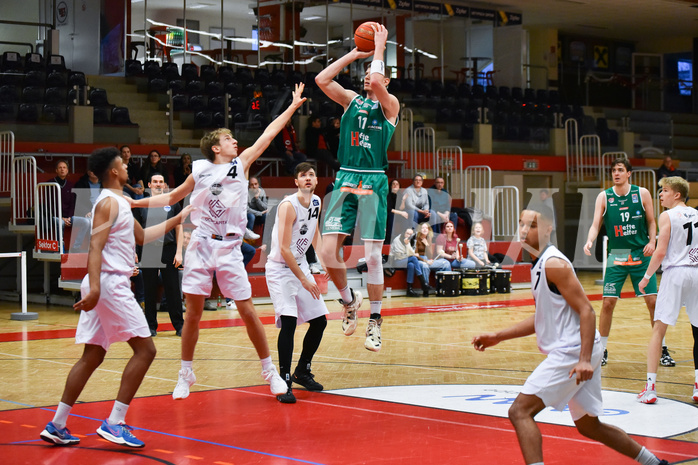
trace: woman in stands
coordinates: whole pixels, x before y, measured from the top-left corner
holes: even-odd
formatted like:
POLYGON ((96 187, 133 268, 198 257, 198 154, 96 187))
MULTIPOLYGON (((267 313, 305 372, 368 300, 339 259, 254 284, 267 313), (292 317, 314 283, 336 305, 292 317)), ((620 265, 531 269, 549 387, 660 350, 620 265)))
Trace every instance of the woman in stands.
POLYGON ((444 232, 437 237, 435 242, 436 248, 436 259, 443 258, 450 262, 452 268, 471 269, 476 267, 476 264, 473 260, 463 257, 459 246, 460 240, 458 236, 455 232, 455 227, 452 221, 445 222, 444 232))
POLYGON ((428 267, 423 265, 411 244, 411 240, 414 235, 414 231, 410 227, 393 239, 390 249, 390 266, 401 269, 405 268, 407 272, 407 288, 406 297, 418 297, 421 295, 413 289, 414 277, 416 275, 420 282, 422 287, 424 297, 429 297, 429 287, 425 278, 425 273, 428 273, 428 267))
POLYGON ((170 183, 168 175, 161 159, 162 157, 158 150, 151 150, 148 156, 148 162, 144 164, 140 172, 140 178, 142 182, 150 179, 151 173, 156 172, 163 175, 166 184, 169 186, 170 183))
POLYGON ((409 226, 407 220, 409 214, 401 209, 404 208, 404 203, 398 204, 398 194, 401 186, 397 179, 393 179, 390 184, 390 189, 387 198, 387 211, 386 234, 387 241, 391 242, 393 238, 392 231, 402 231, 409 226))
POLYGON ((437 271, 451 271, 451 264, 444 258, 437 258, 435 255, 433 240, 433 230, 428 222, 424 222, 419 224, 414 247, 418 255, 421 262, 427 265, 425 275, 425 280, 428 284, 431 270, 437 271))
POLYGON ((192 160, 191 155, 185 152, 180 156, 180 162, 178 166, 174 168, 173 172, 174 178, 174 187, 177 187, 182 184, 191 173, 192 165, 192 160))
POLYGON ((123 193, 134 199, 138 199, 143 198, 144 189, 144 185, 140 178, 140 168, 132 158, 131 150, 129 146, 125 145, 120 148, 123 163, 127 165, 128 180, 124 187, 123 193))

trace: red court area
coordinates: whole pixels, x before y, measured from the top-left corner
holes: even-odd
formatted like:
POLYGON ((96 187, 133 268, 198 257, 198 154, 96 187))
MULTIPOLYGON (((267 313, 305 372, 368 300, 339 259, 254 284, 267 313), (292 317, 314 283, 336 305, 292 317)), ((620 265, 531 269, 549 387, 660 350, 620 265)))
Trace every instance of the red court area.
MULTIPOLYGON (((113 401, 77 404, 69 421, 69 429, 82 440, 78 446, 64 447, 52 446, 39 439, 39 433, 53 416, 52 409, 36 408, 0 412, 0 462, 4 464, 206 464, 229 465, 258 464, 495 464, 499 465, 523 463, 514 431, 507 419, 466 413, 296 390, 298 404, 282 405, 269 393, 267 385, 243 388, 196 392, 184 401, 173 401, 169 395, 134 399, 128 413, 128 423, 138 428, 134 433, 147 444, 144 449, 131 449, 106 442, 94 432, 111 408, 113 401)), ((546 464, 632 464, 636 462, 581 436, 571 427, 542 425, 546 464)), ((698 444, 675 440, 635 437, 639 442, 672 463, 698 458, 698 444)))

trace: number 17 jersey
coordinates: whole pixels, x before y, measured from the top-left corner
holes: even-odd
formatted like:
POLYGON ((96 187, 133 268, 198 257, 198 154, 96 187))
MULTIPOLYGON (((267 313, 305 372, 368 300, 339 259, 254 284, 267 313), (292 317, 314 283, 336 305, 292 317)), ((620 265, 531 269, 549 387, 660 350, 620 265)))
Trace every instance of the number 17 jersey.
POLYGON ((216 164, 204 159, 192 162, 192 174, 195 182, 195 186, 191 194, 190 203, 195 208, 191 214, 191 219, 198 231, 207 235, 214 234, 222 237, 232 234, 243 236, 247 222, 248 184, 240 158, 234 158, 231 163, 221 164, 216 164))
POLYGON ((387 149, 397 124, 392 124, 385 116, 380 102, 371 100, 357 95, 351 102, 342 116, 340 128, 340 140, 338 150, 338 158, 342 167, 360 169, 370 169, 384 171, 388 169, 387 149))
POLYGON ((667 211, 671 224, 671 234, 665 257, 662 263, 663 270, 675 266, 698 266, 698 211, 693 208, 685 206, 678 206, 667 211))

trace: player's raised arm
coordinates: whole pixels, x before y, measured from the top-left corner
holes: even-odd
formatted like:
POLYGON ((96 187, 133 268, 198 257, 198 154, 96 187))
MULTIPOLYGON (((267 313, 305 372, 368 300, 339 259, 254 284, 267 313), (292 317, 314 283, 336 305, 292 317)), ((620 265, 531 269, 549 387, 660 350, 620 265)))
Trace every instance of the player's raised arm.
POLYGON ((388 35, 388 30, 383 24, 373 24, 375 49, 370 74, 370 86, 371 90, 379 101, 383 109, 385 116, 391 123, 395 124, 400 110, 400 105, 398 99, 389 92, 387 87, 390 77, 385 75, 384 53, 388 35))
POLYGON ((291 103, 283 113, 276 118, 270 123, 262 134, 253 145, 242 152, 239 157, 246 172, 251 164, 265 151, 273 140, 282 129, 288 120, 292 117, 295 112, 306 100, 302 95, 304 88, 304 83, 297 83, 292 94, 293 98, 291 103))
POLYGON ((367 58, 373 54, 373 51, 367 52, 362 52, 355 48, 328 66, 316 76, 315 81, 319 88, 332 100, 346 109, 353 99, 356 97, 357 93, 352 90, 346 89, 337 82, 333 80, 343 69, 351 64, 354 60, 367 58))
POLYGON ((180 186, 168 192, 158 195, 148 197, 136 200, 130 200, 131 208, 150 208, 170 206, 180 201, 193 191, 195 183, 192 173, 190 174, 180 186))

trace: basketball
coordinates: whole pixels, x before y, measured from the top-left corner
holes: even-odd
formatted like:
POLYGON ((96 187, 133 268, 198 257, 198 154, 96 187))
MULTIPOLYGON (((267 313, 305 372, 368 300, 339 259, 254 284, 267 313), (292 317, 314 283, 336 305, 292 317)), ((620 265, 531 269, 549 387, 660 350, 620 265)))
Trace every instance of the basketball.
POLYGON ((372 51, 375 49, 374 36, 374 31, 371 25, 378 23, 372 22, 364 22, 357 28, 355 32, 354 37, 355 44, 359 51, 366 52, 372 51))

